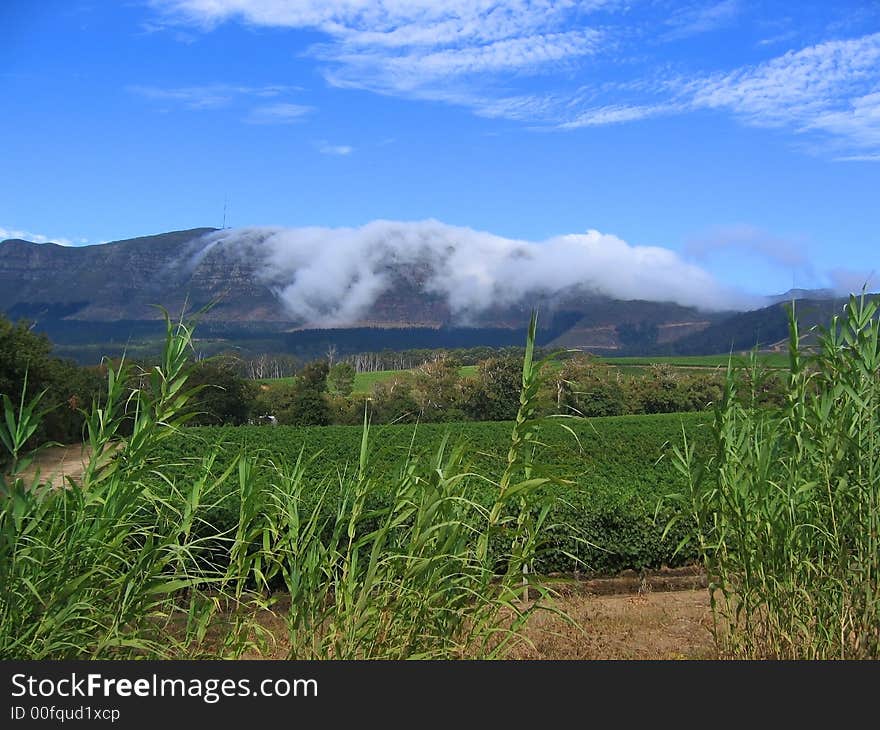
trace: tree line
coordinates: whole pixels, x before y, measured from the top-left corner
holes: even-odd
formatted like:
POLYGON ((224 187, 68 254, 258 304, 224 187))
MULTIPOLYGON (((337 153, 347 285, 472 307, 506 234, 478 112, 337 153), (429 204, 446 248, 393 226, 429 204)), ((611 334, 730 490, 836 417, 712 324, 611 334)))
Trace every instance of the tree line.
MULTIPOLYGON (((346 358, 331 363, 332 355, 303 365, 287 359, 283 371, 294 379, 276 382, 258 382, 253 375, 268 377, 282 371, 265 358, 263 371, 233 355, 194 360, 188 383, 202 388, 191 404, 190 424, 210 425, 270 422, 289 425, 360 424, 366 412, 374 423, 411 422, 497 421, 513 419, 518 409, 522 375, 522 349, 469 348, 456 351, 409 350, 402 355, 419 364, 375 383, 369 394, 353 393, 358 365, 391 364, 391 353, 383 353, 381 360, 346 358), (474 375, 462 376, 461 366, 476 363, 474 375)), ((667 365, 655 365, 638 374, 627 374, 586 354, 570 354, 546 382, 538 400, 540 413, 600 416, 698 411, 721 399, 724 378, 722 371, 683 371, 667 365)), ((0 315, 0 391, 16 404, 24 391, 26 399, 45 391, 42 403, 48 411, 33 441, 75 442, 82 439, 83 410, 104 397, 106 367, 84 367, 52 356, 52 344, 45 336, 34 332, 26 321, 15 323, 0 315)), ((769 403, 778 401, 782 385, 772 376, 754 384, 759 400, 769 403)), ((133 371, 143 378, 152 366, 145 361, 133 371)), ((133 379, 131 390, 140 384, 133 379)))
MULTIPOLYGON (((496 421, 516 418, 522 381, 522 359, 517 354, 505 353, 479 360, 474 375, 461 375, 461 361, 442 351, 431 360, 411 370, 396 373, 373 384, 370 394, 353 394, 354 368, 345 361, 330 367, 326 360, 308 364, 292 383, 263 384, 254 404, 258 411, 274 417, 279 424, 304 425, 357 424, 363 421, 365 410, 374 423, 417 422, 496 421)), ((723 370, 687 371, 661 364, 648 367, 641 373, 628 375, 587 355, 577 354, 566 359, 545 384, 537 399, 540 415, 566 414, 586 417, 700 411, 721 400, 725 378, 723 370)), ((753 392, 756 403, 779 404, 782 383, 774 373, 754 378, 753 392)))

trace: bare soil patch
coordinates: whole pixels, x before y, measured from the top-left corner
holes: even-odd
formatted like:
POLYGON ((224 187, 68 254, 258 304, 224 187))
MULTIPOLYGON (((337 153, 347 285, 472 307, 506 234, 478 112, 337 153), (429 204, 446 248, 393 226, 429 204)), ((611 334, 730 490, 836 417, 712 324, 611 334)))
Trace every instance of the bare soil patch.
MULTIPOLYGON (((704 588, 682 590, 595 594, 574 590, 570 594, 558 596, 547 604, 552 610, 535 613, 522 632, 523 640, 516 643, 505 658, 515 660, 703 660, 718 658, 711 632, 712 621, 708 593, 704 588)), ((287 659, 290 648, 282 606, 275 612, 263 611, 255 618, 269 639, 262 650, 249 650, 243 659, 287 659)))
POLYGON ((34 460, 23 473, 25 483, 30 483, 39 471, 39 478, 42 483, 51 483, 57 487, 68 483, 68 478, 72 478, 75 482, 80 482, 91 453, 90 447, 84 444, 75 444, 71 445, 51 446, 38 452, 34 460))
POLYGON ((535 615, 526 628, 525 635, 531 644, 523 643, 514 650, 509 658, 535 660, 654 660, 715 659, 717 655, 711 633, 712 622, 707 589, 625 594, 597 595, 572 595, 558 598, 554 604, 568 616, 567 620, 546 611, 535 615))

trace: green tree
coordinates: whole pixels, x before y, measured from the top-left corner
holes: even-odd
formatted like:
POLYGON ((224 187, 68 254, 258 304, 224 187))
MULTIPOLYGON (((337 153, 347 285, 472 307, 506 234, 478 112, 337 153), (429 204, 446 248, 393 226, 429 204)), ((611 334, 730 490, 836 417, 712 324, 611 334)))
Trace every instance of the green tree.
POLYGON ((327 381, 331 391, 342 396, 349 396, 353 391, 356 372, 354 368, 350 363, 344 362, 338 362, 330 368, 327 377, 327 381))
POLYGON ((522 359, 514 355, 506 355, 498 357, 489 358, 480 362, 477 367, 477 379, 485 394, 485 403, 486 411, 480 416, 480 420, 511 420, 515 418, 520 405, 519 401, 522 384, 522 359))
POLYGON ((414 396, 411 376, 397 376, 387 380, 378 382, 373 385, 372 394, 370 401, 373 420, 378 423, 405 422, 413 422, 419 417, 421 409, 414 396))
POLYGON ((650 414, 655 413, 671 413, 689 410, 687 394, 684 390, 680 373, 673 367, 667 364, 655 364, 650 366, 646 375, 638 380, 635 389, 639 411, 650 414))
POLYGON ((584 356, 570 358, 557 376, 557 408, 564 413, 575 413, 590 417, 599 416, 620 415, 627 412, 626 392, 619 375, 610 368, 594 363, 591 358, 584 356))
POLYGON ((52 344, 44 335, 34 332, 28 322, 23 320, 13 324, 6 316, 0 315, 0 393, 8 395, 13 402, 18 403, 27 382, 25 397, 29 400, 45 389, 46 393, 41 404, 50 410, 41 421, 39 428, 32 437, 31 443, 52 440, 66 443, 82 439, 83 416, 80 409, 88 408, 94 399, 100 401, 104 389, 102 375, 95 369, 83 368, 70 361, 63 360, 52 356, 52 344))
POLYGON ((429 421, 443 421, 442 412, 459 406, 461 393, 460 371, 460 362, 444 353, 432 361, 424 364, 416 370, 413 381, 412 394, 425 419, 429 421))
POLYGON ((298 374, 292 386, 284 386, 277 391, 274 403, 274 414, 280 424, 301 426, 308 425, 326 425, 330 423, 331 412, 326 395, 327 391, 327 377, 329 368, 326 361, 315 361, 306 365, 298 374))
POLYGON ((330 421, 330 408, 324 393, 314 390, 294 387, 292 397, 287 407, 276 414, 279 423, 286 425, 302 426, 329 425, 330 421))
POLYGON ((192 402, 191 411, 197 414, 193 419, 193 424, 208 425, 217 425, 222 424, 239 425, 246 423, 252 412, 255 404, 257 386, 240 376, 234 363, 228 360, 214 359, 194 363, 187 383, 189 387, 204 386, 192 402))
POLYGON ((49 375, 52 345, 44 335, 33 332, 29 323, 23 320, 14 324, 4 316, 0 314, 0 392, 8 395, 15 401, 21 394, 27 372, 28 376, 28 391, 26 395, 30 397, 46 387, 49 375))
POLYGON ((305 390, 311 390, 322 393, 327 391, 327 378, 329 370, 328 363, 323 360, 319 360, 308 363, 297 375, 295 382, 295 387, 305 390))

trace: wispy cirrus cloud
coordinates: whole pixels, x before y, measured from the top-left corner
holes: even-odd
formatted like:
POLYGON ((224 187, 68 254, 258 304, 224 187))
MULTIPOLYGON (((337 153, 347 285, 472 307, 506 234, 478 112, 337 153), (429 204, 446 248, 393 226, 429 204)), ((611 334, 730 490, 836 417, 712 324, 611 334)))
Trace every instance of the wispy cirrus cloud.
POLYGON ((326 141, 319 141, 315 143, 316 149, 322 154, 334 156, 348 156, 354 151, 354 147, 349 145, 333 144, 326 141))
POLYGON ((375 93, 444 102, 467 107, 482 115, 524 119, 527 108, 531 120, 546 117, 554 102, 537 95, 515 93, 507 83, 511 74, 522 77, 563 69, 601 53, 615 42, 590 18, 594 12, 617 7, 620 0, 451 0, 441 3, 431 0, 404 0, 395 3, 340 0, 290 2, 280 0, 153 0, 153 5, 161 11, 164 23, 178 22, 209 30, 224 22, 241 22, 249 25, 318 31, 325 37, 304 52, 320 62, 323 76, 331 86, 367 90, 375 93))
POLYGON ((209 110, 227 107, 238 101, 245 100, 276 98, 299 90, 296 86, 278 85, 253 86, 222 84, 210 84, 179 87, 165 87, 150 85, 129 85, 126 91, 149 100, 179 106, 192 110, 209 110))
MULTIPOLYGON (((724 69, 697 69, 663 61, 663 48, 688 42, 692 37, 754 21, 756 29, 775 29, 766 46, 794 39, 789 16, 757 17, 754 5, 741 0, 717 0, 707 3, 654 2, 633 22, 632 4, 616 0, 414 0, 300 0, 151 0, 164 25, 209 30, 225 22, 315 32, 320 38, 300 52, 315 61, 326 81, 334 87, 365 90, 384 95, 439 102, 468 108, 477 115, 567 130, 640 121, 663 115, 713 110, 730 114, 746 125, 786 129, 802 138, 809 135, 832 149, 835 159, 868 158, 880 152, 880 32, 847 39, 832 38, 760 61, 724 69), (597 69, 614 69, 610 77, 603 78, 597 69), (646 37, 668 42, 646 46, 646 37), (582 90, 592 84, 596 91, 587 97, 582 90), (541 76, 540 85, 529 81, 541 76)), ((223 103, 230 92, 208 87, 165 91, 166 98, 200 109, 223 103)), ((750 47, 762 48, 758 39, 750 47)))
POLYGON ((863 151, 880 150, 880 32, 854 39, 830 41, 787 53, 762 64, 686 83, 681 92, 690 95, 691 107, 730 111, 746 123, 755 126, 788 127, 799 133, 817 132, 828 136, 834 143, 863 151))
POLYGON ((608 125, 635 121, 652 117, 676 113, 682 111, 682 105, 674 103, 660 103, 651 105, 629 105, 623 104, 602 106, 589 109, 579 114, 574 119, 558 124, 561 129, 574 129, 584 127, 608 125))
POLYGON ((811 125, 819 115, 847 106, 856 107, 867 91, 878 88, 880 84, 880 32, 855 39, 826 42, 788 53, 761 64, 703 78, 684 84, 683 92, 690 94, 692 104, 696 107, 729 109, 751 123, 772 126, 794 123, 811 125))
POLYGON ((256 107, 249 112, 244 121, 250 124, 266 125, 287 124, 297 123, 305 116, 313 112, 314 108, 310 106, 287 103, 274 104, 256 107))
POLYGON ((695 78, 676 76, 655 84, 652 103, 630 103, 588 108, 573 120, 559 125, 564 128, 627 122, 663 113, 682 113, 704 110, 727 111, 747 125, 790 129, 800 135, 815 134, 836 149, 849 151, 848 158, 871 159, 880 151, 880 32, 853 39, 829 41, 786 53, 762 63, 695 78))
POLYGON ((722 0, 711 4, 700 3, 679 9, 665 22, 671 29, 663 35, 663 40, 676 40, 719 29, 728 25, 740 15, 743 9, 741 0, 722 0))

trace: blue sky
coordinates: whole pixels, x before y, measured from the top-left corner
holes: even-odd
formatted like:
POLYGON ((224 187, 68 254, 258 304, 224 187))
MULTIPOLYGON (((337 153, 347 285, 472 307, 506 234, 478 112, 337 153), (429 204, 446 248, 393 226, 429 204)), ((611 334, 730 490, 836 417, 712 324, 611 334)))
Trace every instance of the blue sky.
POLYGON ((0 91, 4 103, 0 123, 0 238, 15 236, 79 245, 192 227, 221 225, 228 197, 228 226, 361 226, 377 219, 441 222, 531 242, 594 229, 636 246, 660 246, 715 275, 719 282, 756 293, 780 292, 795 286, 858 286, 877 267, 880 227, 880 2, 592 0, 584 2, 370 0, 214 0, 100 1, 3 0, 0 4, 0 91))

